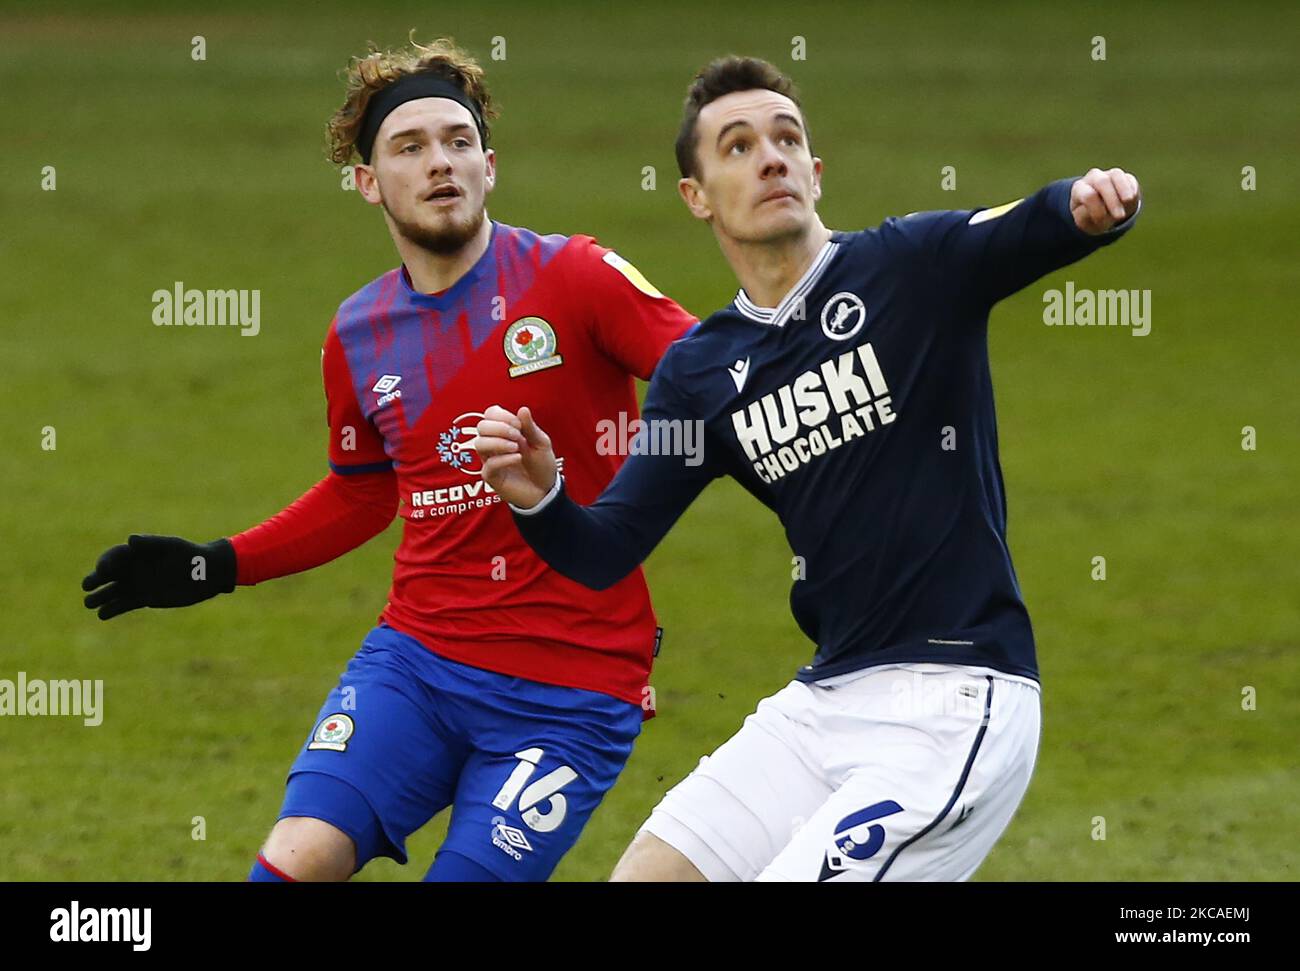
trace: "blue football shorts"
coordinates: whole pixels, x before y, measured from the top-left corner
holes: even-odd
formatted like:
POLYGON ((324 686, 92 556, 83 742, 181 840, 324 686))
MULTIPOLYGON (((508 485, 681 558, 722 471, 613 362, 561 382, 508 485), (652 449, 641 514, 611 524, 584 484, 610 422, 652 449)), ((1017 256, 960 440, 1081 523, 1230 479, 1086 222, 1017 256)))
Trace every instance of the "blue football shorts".
POLYGON ((378 855, 406 863, 405 839, 444 809, 453 808, 448 832, 438 854, 457 853, 506 881, 543 881, 552 873, 626 763, 642 723, 641 707, 599 692, 540 683, 468 666, 437 655, 407 635, 382 624, 369 633, 328 697, 290 772, 281 817, 304 816, 325 820, 349 835, 357 847, 356 870, 378 855))

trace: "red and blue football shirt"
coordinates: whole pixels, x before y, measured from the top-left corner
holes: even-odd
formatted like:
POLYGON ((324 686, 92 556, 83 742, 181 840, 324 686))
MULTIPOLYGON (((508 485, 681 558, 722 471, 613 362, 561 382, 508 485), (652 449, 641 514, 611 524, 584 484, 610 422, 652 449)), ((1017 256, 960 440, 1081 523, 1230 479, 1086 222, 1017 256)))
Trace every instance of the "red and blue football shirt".
POLYGON ((668 346, 696 323, 693 317, 654 288, 634 267, 587 236, 545 236, 495 222, 485 255, 453 286, 437 295, 416 292, 404 267, 385 273, 342 303, 323 347, 332 474, 348 477, 393 471, 400 515, 405 520, 389 596, 380 620, 454 661, 531 680, 594 690, 640 704, 644 697, 657 626, 640 569, 607 590, 595 593, 550 569, 519 536, 507 505, 483 482, 478 455, 468 447, 484 408, 495 403, 513 411, 525 404, 544 415, 572 497, 593 502, 624 460, 600 446, 599 422, 637 417, 634 376, 648 379, 668 346))

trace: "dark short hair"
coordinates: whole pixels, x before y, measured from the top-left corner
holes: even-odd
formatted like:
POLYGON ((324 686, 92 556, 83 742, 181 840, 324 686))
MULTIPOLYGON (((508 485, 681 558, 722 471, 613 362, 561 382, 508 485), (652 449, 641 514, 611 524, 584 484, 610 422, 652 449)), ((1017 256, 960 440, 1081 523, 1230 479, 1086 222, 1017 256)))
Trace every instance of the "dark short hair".
POLYGON ((684 103, 683 118, 675 144, 676 159, 682 177, 698 176, 698 138, 697 125, 700 112, 706 105, 723 96, 735 92, 760 89, 773 91, 789 98, 798 108, 808 138, 807 124, 794 82, 771 63, 758 58, 730 55, 713 60, 697 73, 690 86, 684 103))

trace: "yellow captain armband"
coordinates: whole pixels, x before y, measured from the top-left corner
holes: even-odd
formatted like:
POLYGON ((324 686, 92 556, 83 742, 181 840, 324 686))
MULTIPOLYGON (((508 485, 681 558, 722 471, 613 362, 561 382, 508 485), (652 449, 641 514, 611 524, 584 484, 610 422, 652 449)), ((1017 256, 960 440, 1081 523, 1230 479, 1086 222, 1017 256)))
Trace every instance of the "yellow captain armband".
POLYGON ((649 282, 647 278, 632 264, 611 250, 604 255, 603 261, 611 266, 628 279, 638 290, 654 298, 660 298, 664 295, 649 282))
POLYGON ((968 225, 974 225, 1000 217, 1024 201, 1023 197, 1011 202, 995 207, 982 210, 973 215, 968 221, 968 225))

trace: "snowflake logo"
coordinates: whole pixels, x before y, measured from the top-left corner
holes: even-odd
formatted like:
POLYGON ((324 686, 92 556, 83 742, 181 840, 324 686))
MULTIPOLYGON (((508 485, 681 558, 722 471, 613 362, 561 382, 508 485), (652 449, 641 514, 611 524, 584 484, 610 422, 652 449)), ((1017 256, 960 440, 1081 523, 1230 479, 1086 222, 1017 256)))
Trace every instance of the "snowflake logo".
POLYGON ((457 430, 453 430, 439 434, 437 449, 441 460, 455 468, 459 469, 469 461, 468 451, 457 440, 457 430))
POLYGON ((457 417, 451 427, 438 435, 436 445, 437 452, 442 462, 468 475, 474 476, 479 474, 482 466, 476 451, 470 446, 477 433, 477 424, 484 416, 480 413, 466 413, 457 417))

